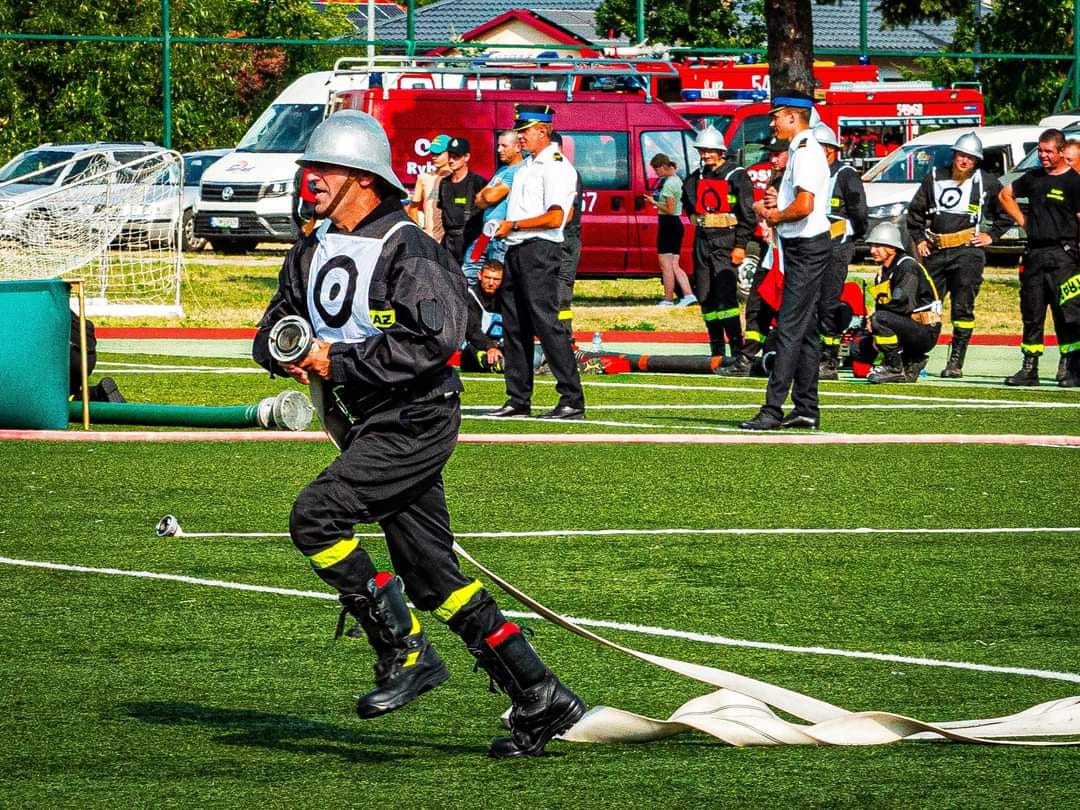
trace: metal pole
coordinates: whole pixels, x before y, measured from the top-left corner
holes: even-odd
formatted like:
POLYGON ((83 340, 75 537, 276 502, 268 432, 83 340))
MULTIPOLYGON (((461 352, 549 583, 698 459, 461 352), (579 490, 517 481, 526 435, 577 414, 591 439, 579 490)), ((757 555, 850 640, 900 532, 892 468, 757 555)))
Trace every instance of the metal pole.
POLYGON ((1080 107, 1080 42, 1077 41, 1077 35, 1080 34, 1080 0, 1074 0, 1073 43, 1073 57, 1072 108, 1080 107))
POLYGON ((163 130, 162 145, 167 148, 172 148, 171 132, 172 126, 171 73, 170 0, 162 0, 162 29, 161 33, 162 55, 163 120, 163 130))
POLYGON ((644 0, 636 0, 636 44, 640 45, 645 42, 645 7, 644 0))
POLYGON ((367 5, 367 37, 369 42, 367 50, 369 69, 374 69, 374 61, 375 47, 373 43, 375 36, 375 0, 368 0, 367 5))
POLYGON ((859 49, 864 55, 869 48, 868 43, 868 0, 860 0, 859 15, 859 49))
POLYGON ((407 13, 406 50, 407 56, 412 57, 415 55, 416 44, 415 39, 415 0, 407 0, 407 13))

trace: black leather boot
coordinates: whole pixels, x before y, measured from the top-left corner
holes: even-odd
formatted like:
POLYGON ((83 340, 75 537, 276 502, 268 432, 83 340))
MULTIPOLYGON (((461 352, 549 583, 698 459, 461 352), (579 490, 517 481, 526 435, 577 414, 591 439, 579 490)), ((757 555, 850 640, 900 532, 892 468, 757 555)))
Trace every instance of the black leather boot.
POLYGON ((1068 365, 1068 361, 1069 355, 1065 354, 1060 354, 1059 361, 1055 377, 1055 381, 1060 384, 1069 376, 1068 365))
POLYGON ((487 637, 479 648, 471 649, 479 664, 511 699, 513 703, 509 717, 511 736, 496 738, 489 749, 489 756, 496 758, 505 758, 542 755, 551 738, 570 729, 585 713, 585 703, 563 684, 544 664, 515 623, 508 622, 487 637))
POLYGON ((872 383, 892 383, 907 382, 901 351, 897 348, 884 351, 883 365, 868 375, 868 381, 872 383))
POLYGON ((945 367, 939 375, 943 378, 963 378, 962 370, 968 345, 972 334, 972 329, 954 328, 950 350, 950 354, 945 367))
POLYGON ((839 356, 839 344, 823 344, 822 349, 822 354, 819 366, 819 380, 830 381, 838 380, 839 356))
POLYGON ((1075 350, 1072 352, 1063 356, 1066 361, 1065 373, 1058 382, 1059 387, 1073 388, 1080 387, 1080 351, 1075 350))
POLYGON ((1004 384, 1011 386, 1035 386, 1039 385, 1038 365, 1039 365, 1039 356, 1035 354, 1030 354, 1025 352, 1023 355, 1023 361, 1021 369, 1011 376, 1004 379, 1004 384))
POLYGON ((368 584, 368 594, 347 594, 339 596, 344 612, 351 614, 358 620, 377 656, 374 667, 376 688, 357 699, 357 714, 366 719, 382 715, 401 707, 448 680, 449 674, 442 660, 420 628, 419 622, 406 604, 400 580, 387 572, 379 572, 368 584))

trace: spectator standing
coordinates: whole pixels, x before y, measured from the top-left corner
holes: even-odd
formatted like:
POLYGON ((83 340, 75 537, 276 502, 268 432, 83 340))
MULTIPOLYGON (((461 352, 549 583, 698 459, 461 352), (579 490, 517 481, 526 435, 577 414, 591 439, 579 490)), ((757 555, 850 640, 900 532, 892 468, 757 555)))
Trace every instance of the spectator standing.
MULTIPOLYGON (((450 173, 440 181, 437 195, 439 208, 442 214, 444 233, 442 243, 461 265, 464 261, 466 246, 472 244, 482 231, 483 211, 475 204, 475 197, 488 181, 469 169, 470 151, 471 147, 467 139, 454 136, 447 145, 448 162, 450 173)), ((470 284, 475 284, 475 278, 469 280, 470 284)))
POLYGON ((560 293, 559 278, 563 227, 573 205, 577 173, 551 140, 555 112, 547 105, 518 105, 513 129, 520 133, 531 157, 514 178, 507 207, 507 218, 501 222, 494 236, 507 239, 508 245, 501 301, 506 338, 504 347, 507 403, 489 415, 501 418, 530 416, 533 385, 534 335, 538 337, 556 382, 559 404, 540 418, 550 419, 583 419, 585 414, 585 401, 566 321, 559 318, 560 293))
POLYGON ((446 134, 439 134, 431 142, 429 149, 432 162, 432 169, 419 175, 408 208, 409 215, 427 233, 438 242, 442 242, 444 232, 441 213, 437 205, 437 197, 438 187, 442 179, 449 174, 448 156, 446 150, 451 138, 446 134))
POLYGON ((1077 271, 1080 206, 1080 177, 1066 161, 1064 153, 1065 140, 1060 129, 1049 129, 1041 133, 1037 149, 1041 167, 1028 171, 1002 190, 999 199, 1005 211, 1026 231, 1027 239, 1020 278, 1020 307, 1023 323, 1021 346, 1023 361, 1021 369, 1006 379, 1005 384, 1012 386, 1039 385, 1038 362, 1044 351, 1044 325, 1047 306, 1050 310, 1064 365, 1058 384, 1064 387, 1080 387, 1080 275, 1077 271), (1018 196, 1028 198, 1028 209, 1026 215, 1015 201, 1018 196))
MULTIPOLYGON (((486 229, 491 221, 497 223, 505 218, 508 198, 513 179, 517 172, 524 164, 522 152, 517 133, 512 130, 506 130, 498 134, 497 151, 500 165, 487 185, 478 192, 474 200, 476 206, 483 211, 483 224, 486 229)), ((477 247, 475 242, 467 248, 465 262, 463 268, 467 278, 475 277, 486 260, 494 260, 503 265, 507 247, 505 239, 490 238, 480 255, 473 257, 477 247)))
POLYGON ((820 350, 817 311, 823 277, 831 262, 832 252, 828 218, 830 174, 824 151, 814 138, 809 124, 813 105, 813 98, 800 91, 781 91, 774 97, 770 124, 777 137, 790 140, 789 160, 777 192, 766 191, 765 204, 766 221, 776 228, 780 242, 784 271, 784 293, 776 329, 776 353, 766 392, 766 402, 756 416, 740 425, 745 430, 767 430, 781 428, 817 428, 820 424, 818 385, 820 350), (782 406, 791 392, 794 410, 785 419, 782 406))
POLYGON ((680 291, 678 306, 687 306, 697 301, 691 289, 689 280, 679 264, 684 230, 682 220, 682 181, 677 172, 677 166, 665 153, 657 153, 649 163, 657 174, 658 184, 655 195, 646 197, 658 210, 657 252, 662 281, 664 298, 659 302, 659 306, 674 306, 676 289, 680 291))

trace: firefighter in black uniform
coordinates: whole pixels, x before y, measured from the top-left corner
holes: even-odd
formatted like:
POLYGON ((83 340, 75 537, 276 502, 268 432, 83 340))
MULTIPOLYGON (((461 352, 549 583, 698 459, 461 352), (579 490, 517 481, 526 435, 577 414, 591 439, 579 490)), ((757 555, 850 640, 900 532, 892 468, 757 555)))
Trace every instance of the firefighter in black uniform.
MULTIPOLYGON (((721 376, 744 377, 753 373, 768 376, 767 358, 769 350, 767 345, 778 310, 762 299, 762 285, 774 270, 773 264, 778 261, 775 249, 776 236, 771 227, 765 223, 763 202, 759 199, 752 207, 759 220, 762 236, 760 250, 761 259, 754 273, 744 310, 745 324, 743 345, 735 356, 735 361, 727 366, 717 368, 716 373, 721 376), (756 370, 754 361, 759 352, 764 353, 756 370)), ((769 188, 778 190, 788 158, 789 141, 773 137, 765 145, 772 171, 769 179, 761 190, 769 188)))
POLYGON ((1064 136, 1060 130, 1050 128, 1041 134, 1037 150, 1041 166, 1026 173, 1001 191, 1000 200, 1006 212, 1026 231, 1027 243, 1021 265, 1020 286, 1020 306, 1023 323, 1021 346, 1024 363, 1019 371, 1005 380, 1005 384, 1014 386, 1039 385, 1038 361, 1044 350, 1044 324, 1047 305, 1051 311, 1060 352, 1065 361, 1057 382, 1064 387, 1080 387, 1080 275, 1078 271, 1078 217, 1080 213, 1080 177, 1064 158, 1064 136), (1024 215, 1016 201, 1016 197, 1028 197, 1028 212, 1024 215))
POLYGON ((832 244, 832 262, 823 279, 819 304, 819 316, 822 344, 822 358, 819 370, 819 380, 838 380, 839 353, 842 334, 850 322, 850 308, 843 304, 840 298, 854 254, 854 241, 863 237, 869 225, 865 189, 858 173, 850 164, 839 162, 840 146, 833 129, 819 122, 814 128, 814 137, 824 148, 830 169, 831 185, 829 219, 832 244))
POLYGON ((883 364, 869 375, 868 380, 873 383, 915 382, 940 334, 941 326, 941 304, 931 275, 916 259, 905 253, 899 227, 892 223, 884 222, 875 226, 866 239, 874 259, 880 266, 870 292, 876 306, 870 320, 871 335, 853 348, 853 358, 872 363, 879 350, 884 356, 883 364))
POLYGON ((583 703, 548 670, 516 625, 507 621, 481 583, 464 575, 455 556, 441 472, 455 445, 460 423, 460 380, 446 362, 465 336, 466 282, 452 256, 417 228, 402 210, 403 188, 391 168, 389 142, 377 120, 362 112, 351 110, 335 113, 315 129, 299 162, 310 168, 319 227, 295 244, 285 258, 276 291, 258 327, 253 358, 273 374, 285 372, 311 387, 312 398, 340 455, 299 494, 290 517, 290 537, 321 579, 338 592, 343 608, 339 631, 348 613, 357 620, 375 651, 375 689, 357 699, 357 713, 366 719, 397 709, 448 679, 448 672, 405 601, 406 592, 418 610, 431 612, 462 638, 482 669, 512 698, 511 736, 496 739, 488 753, 499 758, 536 754, 584 713, 583 703), (397 576, 376 568, 354 534, 354 525, 373 522, 381 525, 397 576), (314 336, 304 355, 305 340, 281 338, 289 315, 314 336))
POLYGON ((754 232, 753 191, 749 176, 742 166, 725 160, 726 147, 721 133, 710 126, 700 132, 694 144, 700 155, 702 165, 687 178, 683 191, 684 211, 695 226, 692 287, 699 302, 709 338, 711 356, 721 358, 725 353, 725 337, 733 355, 743 347, 736 272, 746 255, 746 246, 754 232))
POLYGON ((1001 187, 998 179, 977 167, 983 156, 981 140, 973 133, 967 133, 959 137, 952 148, 954 154, 951 166, 934 170, 924 178, 908 209, 907 228, 914 244, 916 255, 929 271, 940 294, 949 296, 952 339, 949 357, 940 377, 961 378, 967 348, 975 326, 975 302, 981 285, 985 263, 985 247, 1001 237, 1011 225, 998 200, 1001 187), (983 219, 991 223, 986 231, 980 229, 983 219))

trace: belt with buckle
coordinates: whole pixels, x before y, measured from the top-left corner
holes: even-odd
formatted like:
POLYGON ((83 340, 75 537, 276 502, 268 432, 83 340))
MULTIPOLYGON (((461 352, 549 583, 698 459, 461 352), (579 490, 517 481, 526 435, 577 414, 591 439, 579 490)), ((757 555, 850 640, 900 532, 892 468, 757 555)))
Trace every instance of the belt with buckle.
POLYGON ((737 223, 737 219, 733 214, 727 213, 710 213, 712 214, 695 215, 691 218, 696 227, 712 228, 733 228, 737 223))
POLYGON ((943 234, 938 234, 928 231, 928 235, 936 247, 940 249, 944 249, 970 245, 970 243, 976 234, 976 229, 972 227, 961 231, 943 234))

